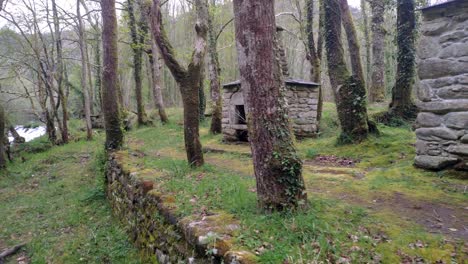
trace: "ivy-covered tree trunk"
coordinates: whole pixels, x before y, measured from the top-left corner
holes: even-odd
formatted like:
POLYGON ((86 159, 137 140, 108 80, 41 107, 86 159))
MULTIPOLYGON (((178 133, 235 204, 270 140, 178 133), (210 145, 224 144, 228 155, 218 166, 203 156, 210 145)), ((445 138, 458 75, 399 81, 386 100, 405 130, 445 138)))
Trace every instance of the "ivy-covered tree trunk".
POLYGON ((371 8, 372 16, 371 22, 372 38, 372 80, 370 88, 369 99, 370 102, 383 102, 385 98, 385 65, 384 61, 385 41, 384 17, 385 7, 385 0, 369 0, 371 8))
POLYGON ((366 94, 365 87, 359 79, 350 75, 344 60, 344 53, 341 38, 341 25, 342 17, 340 3, 334 0, 324 0, 324 13, 325 17, 324 21, 325 45, 328 63, 328 68, 331 84, 335 97, 336 106, 342 131, 339 140, 342 143, 350 143, 362 141, 363 139, 367 138, 369 131, 366 103, 366 94))
POLYGON ((268 211, 293 209, 305 203, 307 198, 302 172, 302 163, 296 152, 294 145, 287 115, 286 103, 283 94, 285 89, 275 45, 276 27, 274 9, 274 0, 235 0, 234 5, 236 40, 241 81, 247 114, 249 137, 252 152, 256 181, 259 206, 268 211))
POLYGON ((5 152, 6 154, 5 143, 5 115, 3 106, 0 103, 0 170, 5 169, 6 167, 6 157, 5 152))
POLYGON ((316 46, 314 39, 313 20, 314 22, 314 0, 306 0, 307 16, 307 21, 306 28, 307 34, 308 54, 307 58, 311 65, 311 78, 313 82, 320 83, 321 72, 320 63, 320 58, 316 46))
POLYGON ((187 68, 181 65, 176 58, 176 55, 172 46, 168 39, 162 23, 161 0, 153 0, 152 13, 152 30, 153 36, 157 43, 164 61, 178 84, 181 91, 184 110, 184 131, 185 147, 188 161, 191 166, 200 166, 204 164, 202 146, 199 137, 199 96, 201 75, 206 51, 207 27, 208 12, 205 0, 194 0, 194 6, 196 10, 197 20, 195 26, 196 33, 195 48, 192 54, 191 60, 187 68))
POLYGON ((198 92, 199 100, 199 121, 202 122, 205 120, 206 102, 206 97, 204 87, 205 72, 204 67, 202 67, 200 76, 199 85, 199 94, 198 92))
POLYGON ((398 55, 397 60, 398 64, 397 69, 396 82, 392 92, 392 101, 390 107, 390 113, 394 116, 409 120, 414 119, 416 116, 417 109, 412 99, 412 90, 414 81, 415 69, 415 41, 416 33, 415 29, 416 25, 416 20, 414 10, 415 7, 414 0, 398 0, 397 13, 397 35, 398 55))
POLYGON ((346 33, 348 44, 348 48, 350 55, 351 67, 352 71, 352 75, 361 82, 361 84, 365 86, 365 81, 361 61, 360 49, 359 42, 352 17, 347 0, 340 0, 340 6, 342 14, 342 22, 346 33))
POLYGON ((121 124, 121 119, 118 96, 119 91, 118 66, 117 27, 117 20, 115 6, 115 0, 101 0, 102 17, 103 27, 102 33, 103 47, 102 97, 103 104, 102 105, 104 116, 106 135, 105 147, 110 150, 119 149, 123 143, 123 132, 121 124))
POLYGON ((144 40, 142 43, 141 39, 145 40, 144 39, 144 35, 148 32, 143 32, 146 30, 147 31, 147 26, 141 23, 140 26, 144 26, 139 28, 141 30, 138 30, 135 16, 134 5, 134 0, 127 0, 127 9, 129 20, 130 35, 132 40, 131 47, 133 51, 133 72, 135 84, 135 90, 137 109, 138 125, 145 125, 149 122, 145 111, 142 92, 142 59, 144 40))
POLYGON ((219 59, 217 49, 217 43, 216 34, 214 28, 214 11, 216 7, 216 0, 212 0, 209 11, 208 24, 208 30, 209 42, 208 42, 209 66, 210 90, 212 105, 212 116, 211 120, 210 133, 214 134, 218 134, 222 132, 222 100, 221 91, 220 74, 220 70, 219 59))

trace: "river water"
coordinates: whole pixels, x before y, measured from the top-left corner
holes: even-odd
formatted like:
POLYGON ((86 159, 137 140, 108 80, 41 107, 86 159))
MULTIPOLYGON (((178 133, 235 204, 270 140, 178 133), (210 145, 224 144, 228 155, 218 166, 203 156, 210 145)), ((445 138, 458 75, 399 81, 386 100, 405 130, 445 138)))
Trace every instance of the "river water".
MULTIPOLYGON (((36 138, 37 138, 46 134, 46 128, 42 126, 41 126, 34 128, 26 128, 22 126, 16 126, 15 128, 19 135, 25 138, 26 142, 28 142, 36 138)), ((10 143, 11 142, 15 139, 11 136, 10 132, 8 138, 10 143)))

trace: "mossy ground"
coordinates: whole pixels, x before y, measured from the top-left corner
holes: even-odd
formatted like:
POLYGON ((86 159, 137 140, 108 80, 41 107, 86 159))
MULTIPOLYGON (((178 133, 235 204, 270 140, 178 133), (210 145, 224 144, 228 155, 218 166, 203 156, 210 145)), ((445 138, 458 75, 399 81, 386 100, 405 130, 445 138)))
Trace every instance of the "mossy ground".
POLYGON ((105 197, 104 189, 104 178, 101 161, 104 157, 101 151, 103 144, 102 140, 88 142, 82 141, 51 148, 42 138, 25 145, 25 149, 40 153, 33 154, 23 153, 25 160, 23 164, 19 158, 14 164, 9 164, 8 171, 0 173, 0 250, 21 243, 26 243, 26 247, 17 255, 8 258, 6 263, 18 263, 17 258, 21 256, 26 258, 24 263, 140 263, 138 252, 128 240, 127 234, 117 220, 112 216, 110 207, 105 197))
MULTIPOLYGON (((466 244, 463 224, 468 218, 466 204, 468 196, 464 189, 463 173, 450 171, 438 173, 420 170, 413 167, 415 137, 409 126, 396 128, 380 126, 381 136, 372 137, 358 145, 336 145, 339 129, 333 104, 326 104, 322 124, 322 133, 319 138, 297 141, 296 145, 301 156, 307 161, 319 155, 335 155, 360 161, 353 167, 340 167, 309 164, 304 165, 304 173, 311 207, 304 212, 264 215, 257 210, 256 203, 255 183, 248 145, 226 145, 221 142, 222 135, 213 136, 208 133, 209 123, 204 124, 201 129, 202 145, 209 150, 205 155, 206 165, 198 169, 192 169, 186 163, 184 150, 180 111, 176 109, 171 110, 172 123, 162 126, 143 128, 129 133, 128 147, 143 152, 143 167, 161 170, 164 176, 156 178, 159 191, 172 195, 176 200, 178 214, 185 216, 222 210, 235 215, 241 221, 242 231, 234 242, 234 246, 257 252, 262 263, 309 263, 314 260, 336 262, 349 260, 355 263, 376 262, 393 263, 410 259, 415 261, 421 258, 429 263, 441 260, 445 263, 464 263, 466 244), (430 227, 437 222, 431 214, 445 208, 455 215, 456 222, 440 216, 443 227, 439 229, 430 227), (431 234, 438 231, 443 234, 431 234)), ((370 108, 370 112, 382 111, 382 107, 375 106, 370 108)))

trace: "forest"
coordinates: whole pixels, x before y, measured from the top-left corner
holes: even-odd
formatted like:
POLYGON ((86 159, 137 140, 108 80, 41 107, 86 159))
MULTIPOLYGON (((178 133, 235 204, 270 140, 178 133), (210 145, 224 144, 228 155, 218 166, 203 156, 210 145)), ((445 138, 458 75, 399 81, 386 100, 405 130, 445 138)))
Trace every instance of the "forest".
POLYGON ((0 219, 0 263, 281 263, 468 263, 468 0, 0 0, 0 219))

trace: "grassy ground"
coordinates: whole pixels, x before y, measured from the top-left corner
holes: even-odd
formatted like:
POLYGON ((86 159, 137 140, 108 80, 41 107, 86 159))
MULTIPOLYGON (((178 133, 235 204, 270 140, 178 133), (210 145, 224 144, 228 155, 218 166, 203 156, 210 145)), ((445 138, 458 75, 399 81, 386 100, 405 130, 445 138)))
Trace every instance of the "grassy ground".
MULTIPOLYGON (((319 138, 297 141, 297 148, 304 161, 304 173, 311 208, 303 212, 265 215, 257 210, 255 184, 249 146, 245 144, 228 145, 221 142, 222 136, 213 136, 208 133, 208 122, 202 125, 201 134, 204 147, 212 151, 205 154, 206 166, 193 170, 186 164, 180 109, 170 109, 171 124, 137 129, 127 134, 127 148, 142 155, 141 166, 163 171, 153 179, 162 191, 175 197, 179 215, 184 216, 220 210, 234 214, 241 222, 242 230, 235 241, 236 247, 256 252, 262 263, 401 263, 466 263, 468 234, 466 225, 468 215, 465 174, 451 171, 438 173, 419 170, 412 166, 415 136, 409 127, 398 128, 380 127, 381 137, 373 137, 359 145, 336 146, 335 141, 339 130, 333 105, 326 104, 319 138)), ((27 154, 25 163, 18 162, 9 167, 9 174, 0 177, 0 248, 27 241, 26 255, 33 263, 136 263, 138 256, 111 215, 102 190, 102 154, 98 150, 102 145, 101 141, 75 143, 47 150, 47 142, 38 141, 25 149, 39 154, 27 154)), ((378 112, 383 108, 371 107, 371 112, 378 112)))
POLYGON ((139 263, 138 253, 128 241, 127 236, 121 227, 112 215, 103 190, 102 152, 98 151, 104 144, 100 141, 87 142, 83 141, 49 149, 49 145, 43 139, 39 139, 34 142, 25 146, 28 151, 39 152, 35 154, 24 154, 26 160, 23 164, 20 160, 10 165, 7 173, 0 173, 0 250, 21 243, 26 243, 26 247, 20 254, 9 258, 7 263, 139 263))
MULTIPOLYGON (((466 181, 462 180, 464 174, 454 171, 438 173, 422 171, 413 167, 415 136, 409 127, 398 128, 380 127, 381 136, 373 137, 359 145, 337 146, 335 142, 338 130, 333 105, 327 104, 322 125, 322 135, 317 139, 310 139, 298 142, 297 147, 304 160, 304 175, 307 185, 311 207, 307 211, 294 214, 282 214, 262 215, 256 208, 255 184, 248 145, 226 145, 221 142, 222 137, 209 135, 208 124, 203 125, 201 134, 203 145, 210 150, 205 156, 207 164, 200 169, 192 170, 186 165, 179 111, 171 112, 172 124, 155 128, 143 128, 130 133, 128 147, 143 153, 144 167, 162 170, 164 175, 154 179, 164 192, 173 194, 176 199, 180 215, 203 214, 210 211, 222 210, 233 214, 241 220, 243 228, 236 242, 236 246, 257 252, 262 263, 309 263, 313 260, 319 261, 365 263, 382 261, 388 263, 425 261, 430 264, 439 261, 446 263, 466 263, 467 237, 466 222, 468 217, 466 181), (345 166, 332 161, 342 156, 353 163, 345 166), (325 157, 324 161, 317 161, 317 157, 325 157)), ((380 107, 373 107, 370 111, 381 111, 380 107)))

